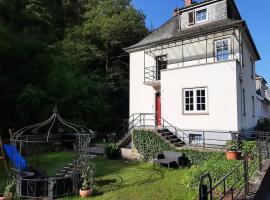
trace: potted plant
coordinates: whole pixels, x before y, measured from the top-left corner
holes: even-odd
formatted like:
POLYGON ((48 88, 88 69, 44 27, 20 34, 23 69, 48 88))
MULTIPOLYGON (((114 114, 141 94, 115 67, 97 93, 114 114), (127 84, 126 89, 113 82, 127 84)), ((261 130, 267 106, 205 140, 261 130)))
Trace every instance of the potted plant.
POLYGON ((229 140, 231 141, 227 141, 226 144, 226 156, 228 160, 237 160, 238 158, 238 145, 237 141, 233 140, 229 140))
POLYGON ((6 197, 5 199, 4 194, 0 193, 0 200, 6 200, 6 197))
POLYGON ((4 194, 0 195, 0 200, 12 200, 13 198, 13 194, 15 187, 15 180, 10 181, 8 182, 4 192, 4 194))
POLYGON ((94 168, 92 164, 88 162, 83 165, 82 172, 82 185, 80 189, 80 197, 82 198, 86 198, 91 196, 93 192, 93 187, 95 176, 95 172, 94 168))
POLYGON ((256 148, 256 141, 244 141, 242 147, 242 156, 247 158, 249 160, 253 160, 253 154, 256 148))

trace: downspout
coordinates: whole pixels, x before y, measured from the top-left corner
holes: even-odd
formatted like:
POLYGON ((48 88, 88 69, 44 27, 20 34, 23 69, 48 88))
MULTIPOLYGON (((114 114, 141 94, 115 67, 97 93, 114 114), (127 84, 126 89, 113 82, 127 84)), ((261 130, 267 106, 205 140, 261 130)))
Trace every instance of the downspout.
MULTIPOLYGON (((182 13, 178 10, 178 14, 177 12, 178 16, 178 31, 181 31, 182 22, 181 21, 181 17, 182 13)), ((178 63, 178 68, 180 68, 180 63, 178 63)))
POLYGON ((240 90, 241 100, 241 124, 242 128, 241 126, 241 131, 245 130, 244 129, 244 125, 243 112, 243 74, 242 70, 243 64, 243 44, 242 42, 241 31, 239 27, 239 48, 241 56, 240 64, 241 62, 240 70, 239 79, 240 83, 240 87, 241 91, 240 90))

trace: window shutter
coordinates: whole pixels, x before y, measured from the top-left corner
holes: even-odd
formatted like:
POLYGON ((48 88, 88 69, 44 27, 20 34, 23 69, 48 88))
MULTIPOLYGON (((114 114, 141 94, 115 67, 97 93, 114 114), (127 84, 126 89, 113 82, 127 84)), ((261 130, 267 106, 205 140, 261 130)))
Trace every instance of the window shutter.
POLYGON ((189 16, 189 25, 193 25, 195 22, 195 12, 193 11, 188 14, 189 16))

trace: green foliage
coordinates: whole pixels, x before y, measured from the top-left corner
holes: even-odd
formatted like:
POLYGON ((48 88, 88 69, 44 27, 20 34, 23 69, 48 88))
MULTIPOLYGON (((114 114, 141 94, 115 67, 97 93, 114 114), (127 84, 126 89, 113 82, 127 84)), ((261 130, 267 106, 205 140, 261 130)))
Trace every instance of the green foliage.
MULTIPOLYGON (((239 162, 240 161, 228 161, 223 154, 218 155, 212 154, 209 158, 199 165, 195 165, 191 167, 190 175, 187 180, 183 180, 183 184, 187 184, 192 187, 198 187, 200 180, 201 176, 206 173, 209 172, 211 176, 213 179, 213 183, 215 183, 219 181, 235 167, 236 167, 239 162)), ((238 180, 236 179, 240 177, 238 176, 233 176, 235 177, 230 177, 234 180, 230 180, 230 184, 233 181, 238 180)))
POLYGON ((184 153, 187 157, 188 158, 191 165, 201 165, 204 161, 209 159, 214 156, 217 157, 223 157, 224 155, 223 153, 215 152, 204 152, 195 150, 185 149, 177 150, 173 147, 171 146, 158 136, 157 137, 156 133, 150 130, 134 130, 133 133, 133 142, 136 148, 141 155, 143 155, 144 159, 147 161, 157 158, 158 153, 160 153, 163 151, 180 151, 184 153))
POLYGON ((154 132, 150 130, 134 130, 133 133, 133 142, 135 146, 139 153, 143 156, 144 160, 149 161, 154 159, 158 157, 156 156, 163 151, 169 150, 174 150, 174 148, 172 147, 167 143, 156 135, 155 132, 154 132))
POLYGON ((218 158, 223 159, 224 157, 224 153, 222 152, 206 152, 197 150, 187 149, 180 149, 182 150, 177 150, 183 152, 188 158, 190 162, 191 165, 199 166, 204 164, 204 161, 209 160, 214 157, 215 158, 220 159, 218 158))
POLYGON ((229 151, 238 151, 238 145, 237 141, 233 140, 229 140, 231 141, 227 141, 225 145, 226 146, 226 150, 229 151))
POLYGON ((93 186, 93 185, 95 181, 95 172, 94 165, 88 161, 83 164, 82 171, 82 178, 83 180, 81 188, 83 190, 88 190, 94 187, 93 186))
POLYGON ((260 119, 258 122, 257 126, 257 130, 266 132, 270 132, 270 118, 262 118, 264 119, 260 119))
POLYGON ((4 197, 5 197, 9 198, 11 195, 12 197, 12 195, 15 191, 16 181, 14 180, 10 180, 12 181, 8 181, 4 192, 4 197))
POLYGON ((128 89, 129 71, 128 67, 129 57, 123 52, 123 48, 136 43, 148 33, 144 23, 145 17, 141 12, 133 8, 130 1, 124 0, 91 0, 87 1, 67 0, 0 0, 0 84, 6 86, 1 89, 0 106, 1 115, 0 119, 3 132, 8 133, 8 128, 20 128, 30 123, 43 121, 51 114, 53 107, 57 105, 62 116, 72 121, 86 126, 96 131, 108 132, 116 129, 128 115, 128 89))
POLYGON ((247 156, 254 153, 256 151, 257 143, 256 141, 243 141, 242 144, 242 149, 241 147, 242 154, 243 156, 247 156))
POLYGON ((110 159, 115 160, 120 158, 120 150, 116 144, 107 144, 105 147, 105 153, 108 159, 110 159))
MULTIPOLYGON (((152 131, 148 130, 133 130, 133 142, 135 146, 139 153, 143 155, 145 160, 148 161, 156 158, 158 153, 166 150, 171 151, 178 151, 182 152, 186 155, 190 162, 191 166, 187 175, 182 177, 181 178, 181 184, 189 187, 196 188, 199 186, 201 176, 206 173, 209 172, 213 180, 214 184, 226 175, 241 162, 239 161, 228 161, 225 156, 224 152, 205 152, 193 150, 185 149, 177 150, 169 145, 152 131)), ((232 186, 235 181, 244 179, 242 175, 241 176, 242 170, 235 172, 232 176, 231 175, 225 183, 232 186)), ((231 146, 237 144, 234 142, 230 143, 227 143, 231 146)), ((238 183, 242 183, 241 181, 238 183)))

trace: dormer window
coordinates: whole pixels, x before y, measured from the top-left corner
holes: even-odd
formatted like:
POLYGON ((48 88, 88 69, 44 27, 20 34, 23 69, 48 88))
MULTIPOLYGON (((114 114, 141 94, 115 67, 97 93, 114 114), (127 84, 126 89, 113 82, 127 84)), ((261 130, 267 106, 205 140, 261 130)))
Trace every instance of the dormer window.
POLYGON ((207 13, 207 9, 201 9, 203 10, 196 11, 196 22, 203 22, 208 20, 207 13))

